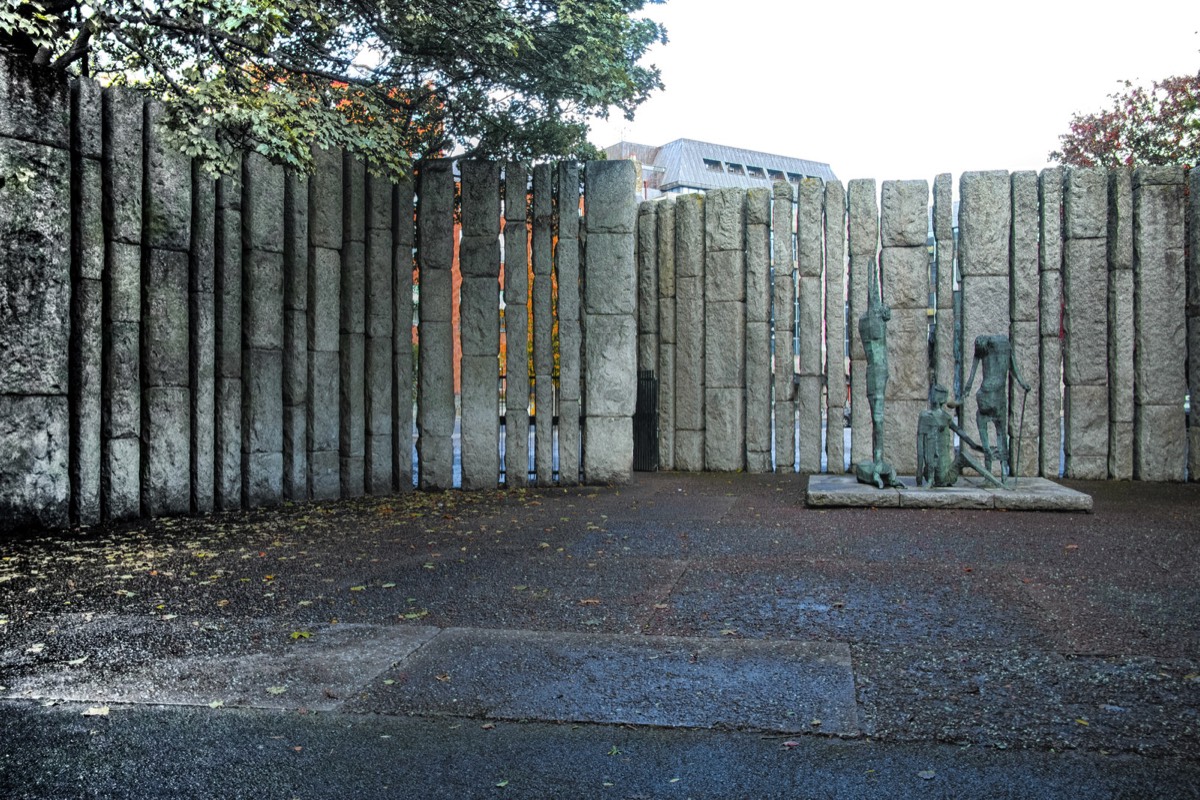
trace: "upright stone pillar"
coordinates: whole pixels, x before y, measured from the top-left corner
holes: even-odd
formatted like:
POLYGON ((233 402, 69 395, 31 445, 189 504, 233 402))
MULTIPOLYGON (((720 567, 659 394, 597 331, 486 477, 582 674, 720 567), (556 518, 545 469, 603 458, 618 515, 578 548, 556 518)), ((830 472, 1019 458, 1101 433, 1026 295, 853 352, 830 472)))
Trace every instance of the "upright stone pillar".
POLYGON ((1056 479, 1060 474, 1062 431, 1062 283, 1063 241, 1062 237, 1063 171, 1060 167, 1042 170, 1039 179, 1040 218, 1039 257, 1040 280, 1039 299, 1040 338, 1039 349, 1039 385, 1040 407, 1039 475, 1056 479))
POLYGON ((826 432, 825 451, 827 472, 839 474, 845 471, 844 419, 848 385, 846 297, 847 266, 846 261, 846 193, 840 181, 835 180, 826 183, 824 200, 825 274, 825 326, 826 432))
POLYGON ((340 496, 340 332, 343 229, 343 181, 344 163, 341 151, 315 148, 313 152, 314 166, 308 185, 308 226, 307 363, 308 401, 306 413, 308 476, 308 494, 313 499, 332 499, 340 496))
POLYGON ((102 425, 103 457, 101 478, 102 512, 106 520, 123 520, 137 517, 141 511, 141 441, 142 429, 141 346, 142 275, 141 270, 142 212, 144 157, 144 112, 142 98, 130 91, 110 87, 103 94, 103 174, 105 238, 105 322, 108 337, 104 358, 102 425))
POLYGON ((858 322, 867 307, 868 273, 874 269, 879 237, 879 219, 876 201, 876 185, 874 180, 855 179, 848 183, 848 236, 850 257, 848 290, 849 310, 847 321, 849 328, 851 371, 851 420, 852 424, 851 465, 871 460, 872 444, 872 426, 870 410, 866 395, 866 366, 865 353, 858 330, 858 322))
POLYGON ((705 296, 704 219, 705 199, 702 195, 691 194, 678 197, 675 202, 675 277, 676 299, 675 400, 674 408, 675 426, 674 468, 681 471, 703 471, 705 442, 705 386, 704 382, 705 328, 705 296))
POLYGON ((419 483, 422 489, 447 489, 453 486, 453 436, 455 420, 451 271, 454 257, 454 205, 455 185, 451 162, 447 160, 430 160, 421 166, 417 208, 419 283, 419 318, 417 442, 419 483))
POLYGON ((242 332, 242 192, 241 169, 223 177, 217 181, 214 229, 214 297, 216 370, 215 376, 214 473, 215 491, 214 505, 217 510, 237 509, 243 505, 242 456, 242 332))
POLYGON ((142 331, 143 417, 142 512, 149 516, 187 513, 190 509, 190 475, 191 407, 189 361, 189 260, 192 187, 190 162, 162 140, 161 123, 162 107, 155 102, 146 105, 145 138, 146 153, 143 285, 146 293, 142 331))
POLYGON ((1018 476, 1034 476, 1038 474, 1040 404, 1039 357, 1040 324, 1039 319, 1039 205, 1037 172, 1014 172, 1011 177, 1012 225, 1010 263, 1010 341, 1015 362, 1022 376, 1032 389, 1026 394, 1015 380, 1010 381, 1009 407, 1011 416, 1011 451, 1018 476))
POLYGON ((883 301, 892 308, 887 337, 890 376, 886 391, 885 414, 886 439, 884 456, 900 474, 916 474, 916 426, 920 413, 929 405, 929 327, 930 263, 928 247, 929 187, 925 180, 884 181, 881 198, 881 268, 883 301))
POLYGON ((260 156, 250 153, 243 162, 243 375, 243 490, 246 502, 251 508, 279 503, 283 495, 283 416, 284 270, 283 248, 284 234, 284 170, 260 156))
POLYGON ((771 295, 770 254, 771 190, 766 187, 755 187, 747 191, 746 202, 745 271, 746 311, 745 354, 745 400, 746 404, 745 461, 747 471, 754 473, 770 472, 772 443, 771 412, 772 359, 771 352, 771 295))
POLYGON ((555 395, 553 377, 554 360, 553 355, 553 228, 552 167, 547 163, 533 168, 533 221, 532 258, 534 278, 533 290, 533 343, 535 411, 535 463, 537 484, 543 486, 553 484, 553 424, 555 395))
POLYGON ((824 302, 823 295, 823 184, 814 177, 800 182, 798 191, 797 216, 798 318, 798 373, 796 391, 799 425, 798 465, 801 472, 818 474, 821 470, 822 438, 822 377, 824 362, 822 351, 824 302))
POLYGON ((0 53, 0 91, 5 92, 0 113, 0 173, 6 177, 0 187, 0 503, 0 530, 31 524, 63 529, 69 524, 70 484, 69 361, 72 311, 70 101, 68 86, 61 76, 31 68, 0 53))
POLYGON ((504 231, 505 367, 505 479, 507 487, 525 487, 529 478, 529 401, 530 395, 528 347, 530 340, 528 303, 530 299, 529 289, 530 247, 527 220, 529 177, 527 170, 518 163, 511 162, 505 165, 504 197, 505 225, 504 231))
MULTIPOLYGON (((556 195, 558 226, 557 242, 555 248, 555 265, 558 281, 558 312, 560 367, 558 414, 559 481, 561 485, 576 485, 580 478, 582 441, 580 424, 582 400, 581 389, 581 366, 582 343, 580 282, 580 175, 578 164, 562 162, 558 166, 556 195)), ((651 303, 657 298, 652 293, 651 303)))
POLYGON ((632 471, 633 439, 632 421, 636 397, 636 359, 637 353, 635 241, 636 233, 636 205, 634 168, 631 161, 592 161, 586 165, 585 221, 586 241, 583 284, 584 376, 585 386, 584 471, 587 482, 621 483, 629 480, 632 471))
POLYGON ((283 494, 287 500, 306 500, 309 496, 308 443, 308 408, 309 404, 308 375, 308 302, 309 264, 309 177, 290 170, 285 173, 284 198, 284 353, 283 385, 284 459, 283 494))
POLYGON ((81 78, 71 85, 71 163, 72 183, 71 310, 70 389, 70 517, 74 524, 88 526, 97 524, 101 518, 102 412, 103 390, 103 272, 105 248, 103 219, 102 132, 101 92, 98 83, 81 78))
POLYGON ((1107 353, 1108 327, 1107 302, 1107 176, 1103 169, 1071 169, 1065 172, 1064 197, 1064 217, 1065 255, 1063 271, 1064 315, 1064 422, 1065 476, 1077 479, 1103 479, 1107 476, 1109 419, 1107 353))
POLYGON ((396 490, 411 491, 413 487, 414 432, 414 321, 413 286, 415 225, 414 212, 415 191, 412 176, 408 175, 393 189, 393 289, 392 296, 394 304, 393 361, 394 372, 392 397, 394 405, 393 420, 393 474, 396 490))
POLYGON ((677 344, 676 303, 675 201, 671 197, 659 200, 657 219, 658 295, 660 336, 658 369, 659 383, 659 462, 661 470, 675 470, 675 426, 676 348, 677 344))
MULTIPOLYGON (((1190 397, 1200 399, 1200 169, 1193 168, 1189 173, 1187 216, 1188 242, 1186 272, 1187 295, 1188 381, 1190 397)), ((1188 475, 1190 481, 1200 481, 1200 413, 1189 414, 1188 445, 1188 475)))
POLYGON ((773 293, 774 377, 774 433, 775 467, 778 472, 793 472, 796 467, 796 411, 794 378, 796 374, 795 353, 795 312, 796 290, 795 262, 793 251, 793 234, 795 227, 795 214, 792 186, 783 180, 773 183, 772 226, 772 248, 774 260, 773 293))
POLYGON ((658 332, 659 326, 657 296, 657 203, 645 201, 638 204, 637 229, 637 250, 638 290, 637 305, 638 335, 638 371, 657 372, 658 352, 658 332))
POLYGON ((1107 302, 1108 324, 1107 357, 1109 395, 1108 478, 1127 481, 1134 477, 1134 361, 1135 357, 1134 304, 1134 240, 1132 170, 1125 168, 1111 170, 1108 174, 1108 222, 1107 226, 1108 272, 1107 302))
POLYGON ((705 468, 709 471, 736 471, 744 468, 745 440, 745 373, 744 356, 746 315, 745 292, 745 189, 718 189, 707 192, 705 202, 705 468))
POLYGON ((393 185, 386 179, 368 175, 366 180, 365 363, 365 489, 372 494, 389 494, 394 488, 393 429, 394 332, 393 267, 394 250, 393 237, 393 185))
POLYGON ((343 231, 340 326, 339 344, 340 350, 340 488, 342 497, 355 497, 365 493, 366 451, 366 172, 363 161, 347 154, 343 165, 343 231))
POLYGON ((950 397, 956 396, 962 376, 958 374, 955 353, 954 289, 955 285, 955 220, 953 208, 952 177, 950 173, 941 173, 935 179, 933 192, 934 198, 933 220, 935 243, 936 282, 936 301, 934 361, 934 381, 947 389, 950 397))
POLYGON ((1139 480, 1180 481, 1186 480, 1187 436, 1182 400, 1187 391, 1187 349, 1185 252, 1186 234, 1185 211, 1186 184, 1182 167, 1140 167, 1133 176, 1134 236, 1134 379, 1135 401, 1134 442, 1134 476, 1139 480))
POLYGON ((215 507, 216 340, 215 265, 216 184, 204 172, 197 161, 191 164, 193 193, 192 204, 189 289, 191 418, 191 511, 198 513, 210 513, 215 507))
MULTIPOLYGON (((958 256, 962 290, 962 367, 964 379, 969 378, 974 358, 974 343, 980 335, 1010 335, 1010 243, 1012 219, 1012 192, 1010 175, 1007 171, 966 172, 960 178, 960 230, 958 256)), ((971 437, 981 441, 976 420, 977 402, 975 396, 982 380, 981 369, 976 371, 975 382, 968 393, 964 385, 963 407, 960 411, 961 424, 971 437)), ((1002 468, 997 462, 992 469, 998 471, 1002 468)))
POLYGON ((460 164, 462 176, 462 236, 460 250, 462 280, 460 309, 462 353, 461 427, 462 487, 466 489, 495 489, 499 479, 499 394, 498 390, 500 230, 500 164, 493 162, 465 161, 460 164))

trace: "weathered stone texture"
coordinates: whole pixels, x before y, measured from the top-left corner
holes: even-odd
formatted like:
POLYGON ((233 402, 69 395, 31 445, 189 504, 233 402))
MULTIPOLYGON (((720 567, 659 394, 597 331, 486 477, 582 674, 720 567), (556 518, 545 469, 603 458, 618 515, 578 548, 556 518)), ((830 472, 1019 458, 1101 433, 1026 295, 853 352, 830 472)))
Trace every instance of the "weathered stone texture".
POLYGON ((453 465, 452 436, 455 416, 454 399, 450 269, 453 255, 454 222, 453 218, 454 182, 450 161, 426 163, 421 172, 417 223, 421 245, 418 256, 420 270, 418 396, 418 438, 419 478, 422 489, 449 489, 453 482, 453 465))
POLYGON ((1055 478, 1060 474, 1060 450, 1062 438, 1061 340, 1056 336, 1041 336, 1040 341, 1040 373, 1038 377, 1040 393, 1040 417, 1039 421, 1040 439, 1038 458, 1039 473, 1042 477, 1055 478))
POLYGON ((214 461, 215 507, 219 510, 239 509, 242 504, 242 434, 243 396, 241 379, 218 378, 216 382, 214 441, 214 461))
POLYGON ((843 471, 844 457, 843 418, 848 382, 845 339, 846 333, 846 193, 839 180, 826 183, 824 202, 825 272, 825 342, 826 414, 828 432, 825 449, 828 471, 838 473, 843 471))
POLYGON ((190 448, 191 436, 190 413, 190 393, 187 387, 169 386, 148 386, 144 393, 144 457, 142 461, 142 510, 146 515, 183 514, 190 510, 190 448))
POLYGON ((954 301, 955 265, 954 223, 951 174, 943 173, 935 178, 933 194, 934 201, 933 214, 935 237, 936 281, 936 309, 935 326, 934 381, 946 388, 952 397, 958 380, 955 356, 955 305, 954 301))
POLYGON ((820 180, 808 177, 799 184, 797 192, 796 215, 796 267, 798 276, 812 278, 822 275, 823 186, 820 180))
POLYGON ((628 482, 632 474, 633 456, 633 432, 632 417, 621 416, 617 417, 595 416, 588 413, 583 430, 583 444, 585 455, 584 477, 589 484, 603 483, 622 484, 628 482))
POLYGON ((343 155, 340 150, 327 150, 319 147, 313 149, 313 169, 309 182, 308 202, 309 246, 339 250, 343 243, 343 155))
POLYGON ((1065 380, 1068 385, 1102 385, 1107 383, 1107 280, 1106 247, 1104 239, 1073 239, 1066 242, 1063 274, 1065 350, 1064 355, 1065 380))
POLYGON ((103 346, 102 283, 97 280, 80 279, 76 282, 73 293, 72 323, 71 376, 74 396, 70 428, 71 496, 71 518, 77 525, 94 525, 100 521, 100 503, 103 370, 102 352, 103 346))
POLYGON ((704 468, 708 471, 738 471, 743 469, 745 445, 744 439, 745 419, 744 392, 741 387, 725 387, 706 386, 706 422, 704 452, 704 468))
POLYGON ((192 510, 199 513, 212 512, 214 503, 215 415, 215 316, 214 295, 210 292, 194 292, 191 297, 189 314, 192 331, 190 380, 192 409, 191 454, 192 488, 192 510))
POLYGON ((638 230, 636 244, 637 272, 637 312, 639 339, 638 348, 638 369, 657 371, 658 317, 657 290, 657 216, 655 203, 643 202, 638 207, 638 230))
POLYGON ((33 66, 25 59, 0 52, 0 87, 4 87, 4 101, 0 106, 0 137, 22 140, 66 149, 69 140, 70 91, 64 72, 33 66))
POLYGON ((867 308, 868 271, 875 269, 879 240, 879 221, 875 180, 850 180, 847 188, 848 206, 848 240, 849 264, 848 295, 849 311, 848 318, 851 366, 852 464, 870 458, 871 446, 871 422, 865 388, 866 363, 857 323, 867 308))
POLYGON ((675 470, 674 455, 675 427, 676 345, 678 338, 676 320, 676 242, 675 199, 668 198, 660 201, 657 217, 657 240, 660 342, 658 371, 659 377, 659 448, 660 470, 675 470))
POLYGON ((103 95, 104 203, 105 230, 110 240, 134 244, 140 243, 142 235, 142 221, 143 136, 144 114, 142 97, 133 91, 113 87, 105 90, 103 95))
POLYGON ((151 101, 146 106, 145 131, 146 163, 145 169, 143 237, 149 247, 183 251, 189 250, 191 241, 191 225, 192 173, 190 161, 163 139, 161 124, 163 109, 160 103, 151 101))
POLYGON ((527 189, 529 178, 528 171, 519 164, 509 163, 505 169, 505 189, 504 268, 506 360, 505 366, 505 482, 508 487, 524 487, 528 481, 528 464, 529 404, 528 351, 529 331, 527 315, 529 252, 527 217, 527 189))
MULTIPOLYGON (((102 280, 105 255, 105 235, 103 221, 103 179, 101 162, 88 158, 77 160, 75 178, 77 195, 72 220, 73 227, 75 270, 78 277, 90 280, 102 280)), ((193 250, 203 246, 211 251, 211 216, 209 235, 204 239, 194 241, 193 250)))
POLYGON ((1181 403, 1174 403, 1167 405, 1138 405, 1134 428, 1134 477, 1139 480, 1156 481, 1182 481, 1186 479, 1187 447, 1188 440, 1185 415, 1181 403))
POLYGON ((926 246, 916 247, 885 247, 881 250, 880 259, 885 303, 893 308, 916 309, 925 310, 929 305, 929 256, 926 246))
MULTIPOLYGON (((599 161, 586 164, 587 200, 585 223, 587 235, 583 280, 585 288, 583 324, 584 349, 583 378, 585 386, 584 475, 587 481, 625 482, 632 471, 632 418, 636 397, 637 344, 635 239, 636 235, 636 204, 630 188, 635 178, 631 161, 599 161), (632 302, 605 306, 593 299, 596 291, 628 296, 632 302), (612 440, 622 432, 628 438, 623 442, 612 440), (624 234, 603 237, 596 233, 624 234)), ((537 171, 535 167, 535 236, 537 229, 537 171)), ((542 462, 539 442, 538 473, 541 482, 542 462)), ((538 265, 535 238, 535 272, 538 265)), ((544 406, 539 392, 539 408, 544 406)))
MULTIPOLYGON (((746 208, 747 225, 745 255, 746 277, 746 316, 744 354, 746 397, 745 459, 747 470, 753 472, 770 472, 770 455, 772 446, 771 407, 772 358, 771 350, 770 218, 771 193, 766 187, 750 189, 747 193, 746 208)), ((660 381, 660 398, 663 385, 660 381)))
POLYGON ((929 195, 929 182, 922 180, 892 180, 883 182, 881 196, 881 225, 880 238, 882 247, 926 247, 929 219, 928 215, 929 195))
MULTIPOLYGON (((575 485, 580 479, 582 444, 582 431, 580 425, 583 336, 581 320, 581 255, 579 238, 580 172, 577 163, 560 163, 557 172, 558 239, 554 254, 558 283, 559 346, 560 358, 559 426, 558 437, 560 485, 575 485)), ((657 287, 651 287, 648 302, 657 308, 657 287)), ((657 364, 649 364, 649 369, 657 369, 657 364)), ((657 327, 657 310, 654 322, 657 327)))
POLYGON ((1065 474, 1067 478, 1101 480, 1107 477, 1108 431, 1107 385, 1077 385, 1067 384, 1064 395, 1065 455, 1065 474))
POLYGON ((0 302, 0 394, 65 394, 68 387, 68 350, 70 330, 71 264, 70 254, 71 206, 69 153, 42 145, 0 139, 0 173, 21 171, 29 180, 5 180, 0 187, 0 302))
POLYGON ((792 472, 795 466, 795 388, 793 383, 795 372, 795 315, 796 287, 795 262, 793 254, 793 235, 796 214, 793 204, 793 190, 790 184, 777 180, 773 185, 772 234, 774 269, 773 293, 774 345, 774 408, 775 468, 781 472, 792 472))
POLYGON ((1071 168, 1064 171, 1063 188, 1064 216, 1063 236, 1067 239, 1106 239, 1108 222, 1108 180, 1106 170, 1099 168, 1071 168))
POLYGON ((50 528, 65 528, 69 523, 69 433, 68 402, 66 396, 24 396, 0 395, 0 474, 0 529, 18 529, 32 524, 50 528))
MULTIPOLYGON (((553 213, 551 164, 537 165, 533 171, 533 221, 531 255, 534 277, 532 289, 533 309, 533 347, 535 415, 535 471, 539 485, 551 485, 553 476, 553 449, 552 426, 546 423, 553 414, 554 390, 552 374, 553 370, 552 247, 553 213)), ((627 287, 620 302, 632 309, 634 304, 633 243, 631 239, 626 260, 629 272, 628 281, 620 282, 614 289, 619 292, 621 286, 627 287)), ((589 268, 601 258, 606 249, 597 241, 597 250, 588 252, 589 268)), ((600 297, 603 281, 591 279, 589 272, 588 291, 600 297)), ((606 251, 611 254, 626 250, 619 246, 606 251)), ((616 275, 598 271, 607 281, 616 275)))
POLYGON ((462 484, 464 489, 495 488, 499 479, 499 405, 498 386, 499 322, 499 275, 500 179, 499 164, 468 163, 463 165, 463 232, 461 256, 463 278, 460 297, 462 363, 461 428, 462 484))
POLYGON ((703 469, 704 392, 704 352, 705 342, 704 309, 703 200, 700 195, 683 195, 676 200, 675 269, 676 312, 675 317, 676 350, 675 367, 675 391, 676 469, 690 471, 703 469), (692 431, 698 435, 689 437, 683 451, 679 447, 680 431, 692 431))
POLYGON ((146 304, 144 320, 145 343, 143 358, 145 385, 150 386, 187 386, 189 382, 189 266, 187 253, 163 250, 150 250, 147 267, 146 284, 146 304))

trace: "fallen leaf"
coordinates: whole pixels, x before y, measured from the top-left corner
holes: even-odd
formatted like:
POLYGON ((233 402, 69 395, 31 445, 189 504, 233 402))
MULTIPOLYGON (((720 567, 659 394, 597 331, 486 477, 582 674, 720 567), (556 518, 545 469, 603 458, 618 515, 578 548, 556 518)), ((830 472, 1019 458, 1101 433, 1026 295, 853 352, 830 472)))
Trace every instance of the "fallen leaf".
POLYGON ((32 654, 34 655, 42 653, 45 647, 45 643, 37 643, 32 645, 25 650, 25 654, 32 654))
POLYGON ((309 639, 312 637, 312 633, 307 631, 293 631, 290 635, 291 640, 309 639))
POLYGON ((80 714, 83 716, 109 716, 110 712, 109 706, 105 705, 103 706, 91 707, 80 714))
POLYGON ((499 788, 506 788, 509 784, 509 780, 502 780, 494 785, 499 788))
POLYGON ((611 756, 616 756, 620 754, 620 751, 616 745, 613 745, 606 755, 611 756))
POLYGON ((919 777, 925 780, 932 780, 936 776, 936 772, 933 770, 924 770, 917 773, 918 777, 919 777))
POLYGON ((1089 726, 1090 724, 1088 720, 1081 718, 1077 718, 1075 723, 1085 726, 1089 726))
POLYGON ((484 730, 494 730, 496 727, 494 723, 488 723, 482 724, 481 728, 484 730))
POLYGON ((397 682, 393 679, 385 679, 383 682, 384 685, 393 685, 397 682))
POLYGON ((286 687, 282 686, 273 686, 266 689, 267 693, 273 695, 280 695, 287 691, 286 687))
POLYGON ((214 700, 208 704, 208 707, 215 709, 223 707, 225 704, 223 700, 214 700))
POLYGON ((449 673, 444 673, 435 676, 435 679, 441 682, 448 682, 452 679, 449 673))
POLYGON ((588 606, 594 606, 601 605, 601 600, 597 598, 588 598, 579 601, 579 605, 588 606))
POLYGON ((789 748, 793 748, 799 746, 800 742, 793 740, 790 740, 783 742, 783 747, 789 748))
POLYGON ((396 583, 392 582, 388 582, 381 585, 381 588, 387 589, 394 588, 396 587, 396 583))
POLYGON ((1074 550, 1078 549, 1079 545, 1077 544, 1069 544, 1065 546, 1066 551, 1067 550, 1074 550))
POLYGON ((65 662, 70 666, 79 666, 85 663, 89 659, 90 655, 86 655, 82 657, 65 662))
POLYGON ((364 591, 366 587, 362 585, 354 586, 350 587, 350 591, 357 592, 364 591))
POLYGON ((227 607, 231 602, 227 599, 221 599, 215 604, 219 607, 227 607))

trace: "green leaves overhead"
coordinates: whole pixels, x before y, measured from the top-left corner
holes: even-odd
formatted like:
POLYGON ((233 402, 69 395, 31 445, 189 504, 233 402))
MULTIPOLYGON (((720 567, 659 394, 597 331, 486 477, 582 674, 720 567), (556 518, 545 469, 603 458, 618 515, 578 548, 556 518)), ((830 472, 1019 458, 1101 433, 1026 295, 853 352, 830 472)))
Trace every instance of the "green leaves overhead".
POLYGON ((154 3, 117 0, 88 5, 76 0, 0 0, 0 48, 22 54, 41 64, 147 88, 167 105, 164 119, 180 149, 219 170, 229 169, 236 151, 250 148, 291 166, 307 168, 311 145, 338 146, 360 154, 376 174, 408 170, 414 158, 456 152, 471 156, 525 160, 548 156, 593 157, 596 150, 586 142, 587 119, 615 111, 628 117, 661 84, 658 69, 638 63, 653 44, 667 40, 661 25, 636 15, 652 0, 160 0, 154 3))

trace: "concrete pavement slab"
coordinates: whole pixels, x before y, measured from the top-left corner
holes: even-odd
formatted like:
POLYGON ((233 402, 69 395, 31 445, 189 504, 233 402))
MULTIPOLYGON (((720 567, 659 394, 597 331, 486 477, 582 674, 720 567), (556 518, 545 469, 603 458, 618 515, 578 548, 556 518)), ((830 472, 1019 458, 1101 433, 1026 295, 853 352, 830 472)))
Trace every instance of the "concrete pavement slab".
POLYGON ((433 628, 347 624, 310 626, 300 630, 276 621, 194 621, 117 617, 106 617, 87 622, 53 623, 43 641, 0 653, 0 663, 5 664, 5 685, 0 694, 4 698, 103 703, 146 703, 176 705, 217 705, 321 710, 334 708, 366 682, 413 652, 437 632, 433 628))
POLYGON ((487 718, 711 728, 720 727, 785 732, 814 732, 850 736, 858 733, 849 649, 845 644, 813 642, 759 642, 644 636, 604 635, 471 629, 452 629, 442 633, 344 707, 346 711, 456 715, 487 718))

